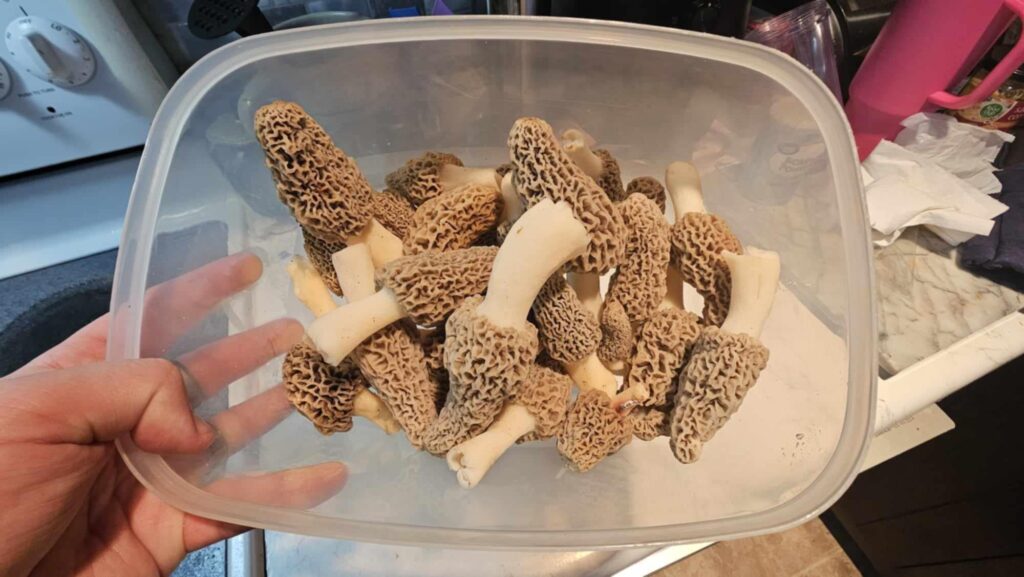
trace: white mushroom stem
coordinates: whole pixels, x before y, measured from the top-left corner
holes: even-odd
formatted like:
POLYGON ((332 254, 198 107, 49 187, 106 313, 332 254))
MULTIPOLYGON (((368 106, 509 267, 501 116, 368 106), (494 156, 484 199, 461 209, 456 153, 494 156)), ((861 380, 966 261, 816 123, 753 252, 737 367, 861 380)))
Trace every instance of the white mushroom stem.
MULTIPOLYGON (((318 318, 332 311, 338 307, 331 298, 325 283, 309 263, 300 257, 296 257, 288 266, 288 271, 292 279, 296 295, 318 318), (302 295, 325 295, 326 300, 319 298, 308 300, 302 295)), ((375 394, 365 389, 355 396, 353 407, 353 415, 368 419, 390 435, 400 430, 400 426, 385 403, 375 394)), ((370 261, 368 249, 364 246, 356 245, 339 251, 362 255, 366 260, 370 261)), ((339 274, 339 282, 342 275, 339 274)))
POLYGON ((603 391, 610 397, 615 397, 618 384, 614 374, 605 367, 596 354, 591 354, 576 363, 566 363, 565 367, 571 379, 581 391, 596 389, 603 391))
POLYGON ((348 246, 332 255, 332 262, 338 276, 339 284, 345 297, 351 302, 371 296, 376 290, 374 279, 375 264, 372 259, 372 254, 365 244, 357 244, 348 246))
POLYGON ((449 190, 468 184, 476 184, 488 186, 496 188, 500 186, 500 180, 496 171, 491 168, 485 168, 463 167, 456 165, 444 164, 439 171, 438 180, 444 189, 449 190))
POLYGON ((603 302, 600 289, 600 275, 596 273, 580 272, 570 271, 567 275, 567 282, 575 291, 581 303, 586 310, 590 311, 595 318, 599 318, 601 309, 603 302))
POLYGON ((683 299, 684 283, 680 273, 677 268, 669 264, 667 268, 666 285, 666 294, 658 308, 675 308, 680 310, 684 310, 684 297, 683 299))
POLYGON ((286 269, 291 278, 294 294, 317 318, 335 309, 337 306, 331 295, 329 290, 316 270, 307 259, 297 255, 288 262, 286 269))
POLYGON ((777 253, 758 249, 753 247, 745 247, 743 256, 726 251, 722 253, 731 275, 730 309, 720 329, 735 334, 743 333, 756 338, 760 335, 773 303, 780 279, 780 261, 777 253))
POLYGON ((508 171, 501 181, 500 190, 503 202, 503 206, 501 218, 503 222, 513 223, 522 215, 524 207, 522 201, 517 192, 513 183, 512 172, 508 171))
POLYGON ((676 219, 681 219, 684 214, 692 212, 701 213, 706 212, 703 199, 701 179, 695 166, 689 162, 677 161, 672 163, 667 167, 665 179, 667 194, 671 198, 676 219))
POLYGON ((479 483, 494 463, 520 438, 533 431, 536 425, 535 417, 523 406, 516 404, 510 404, 505 406, 501 413, 486 431, 450 449, 445 458, 451 470, 455 471, 459 484, 465 488, 473 488, 479 483))
POLYGON ((562 137, 562 144, 565 151, 575 164, 583 170, 583 172, 595 180, 599 178, 603 172, 604 168, 602 159, 595 154, 588 145, 586 141, 586 135, 580 131, 575 129, 570 129, 563 132, 562 137))
POLYGON ((326 362, 336 366, 367 338, 386 326, 407 316, 406 310, 401 305, 394 293, 388 288, 384 288, 356 302, 351 302, 335 309, 311 323, 307 329, 307 334, 321 354, 326 362))
POLYGON ((569 204, 564 202, 555 203, 545 198, 525 212, 512 227, 498 251, 492 269, 485 298, 476 311, 498 326, 524 329, 530 307, 544 283, 568 261, 582 253, 591 239, 582 223, 576 219, 569 204))
POLYGON ((347 245, 367 244, 374 266, 378 268, 403 256, 403 244, 400 238, 389 231, 375 218, 371 218, 359 234, 346 240, 347 245))

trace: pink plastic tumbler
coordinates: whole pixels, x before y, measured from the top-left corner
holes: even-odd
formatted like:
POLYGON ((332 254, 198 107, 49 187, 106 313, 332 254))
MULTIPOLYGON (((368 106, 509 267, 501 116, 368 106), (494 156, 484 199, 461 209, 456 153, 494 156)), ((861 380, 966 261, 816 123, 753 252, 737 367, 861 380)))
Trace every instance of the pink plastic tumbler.
POLYGON ((971 93, 960 97, 947 91, 970 73, 1009 25, 1015 16, 1024 18, 1024 0, 899 0, 852 82, 845 110, 853 129, 861 160, 868 156, 881 139, 894 137, 902 120, 914 113, 942 108, 961 109, 976 104, 993 93, 1024 61, 1024 41, 1018 43, 1012 49, 971 93))

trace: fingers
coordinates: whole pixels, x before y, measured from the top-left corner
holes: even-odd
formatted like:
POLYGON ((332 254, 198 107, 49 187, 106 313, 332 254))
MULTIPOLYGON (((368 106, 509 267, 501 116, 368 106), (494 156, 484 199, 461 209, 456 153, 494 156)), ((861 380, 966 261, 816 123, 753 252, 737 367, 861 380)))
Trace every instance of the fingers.
POLYGON ((194 385, 206 396, 211 396, 225 386, 246 375, 272 359, 286 352, 303 338, 304 330, 300 323, 292 319, 279 319, 244 332, 230 336, 183 355, 177 360, 187 371, 189 376, 194 380, 194 385))
POLYGON ((210 421, 219 434, 228 455, 232 454, 249 444, 252 440, 264 434, 278 424, 294 410, 288 399, 283 385, 278 385, 212 417, 210 421))
POLYGON ((159 453, 187 453, 201 451, 212 443, 215 437, 214 429, 192 413, 178 368, 166 360, 147 359, 141 360, 91 364, 58 371, 48 371, 11 380, 3 389, 0 403, 5 413, 4 426, 0 436, 29 442, 89 444, 110 441, 125 433, 130 433, 134 442, 145 451, 159 453))
POLYGON ((226 298, 246 288, 259 279, 262 273, 262 262, 254 254, 242 252, 220 259, 148 290, 145 299, 141 356, 146 357, 162 356, 178 339, 206 317, 210 311, 226 298))
MULTIPOLYGON (((310 508, 331 497, 341 490, 347 479, 347 469, 342 463, 330 462, 311 466, 268 473, 254 476, 227 478, 211 484, 204 490, 235 499, 267 505, 297 508, 310 508)), ((243 532, 247 529, 233 524, 187 515, 183 527, 183 539, 187 551, 193 551, 217 541, 243 532)))

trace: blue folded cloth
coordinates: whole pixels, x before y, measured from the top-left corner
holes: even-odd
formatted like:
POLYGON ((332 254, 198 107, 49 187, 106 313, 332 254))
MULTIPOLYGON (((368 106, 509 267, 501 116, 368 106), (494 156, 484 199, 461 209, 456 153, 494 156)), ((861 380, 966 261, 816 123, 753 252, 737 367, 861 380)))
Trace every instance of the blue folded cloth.
POLYGON ((1003 185, 1002 193, 993 196, 1010 208, 1005 212, 997 217, 990 235, 973 237, 960 246, 959 253, 961 264, 968 267, 992 270, 1008 269, 1024 274, 1024 166, 1019 166, 994 173, 1003 185))

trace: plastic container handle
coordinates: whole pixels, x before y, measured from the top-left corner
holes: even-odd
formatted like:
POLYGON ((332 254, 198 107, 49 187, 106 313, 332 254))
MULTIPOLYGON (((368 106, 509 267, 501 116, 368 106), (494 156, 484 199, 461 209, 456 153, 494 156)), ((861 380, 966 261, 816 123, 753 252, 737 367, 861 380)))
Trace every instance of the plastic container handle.
MULTIPOLYGON (((982 81, 977 87, 968 94, 960 96, 951 94, 946 91, 938 91, 929 96, 928 101, 933 104, 945 109, 963 109, 978 104, 997 90, 1010 76, 1017 69, 1024 63, 1024 42, 1019 39, 1015 45, 982 81)), ((1024 20, 1024 0, 1004 0, 1004 4, 1016 14, 1019 19, 1024 20)))

